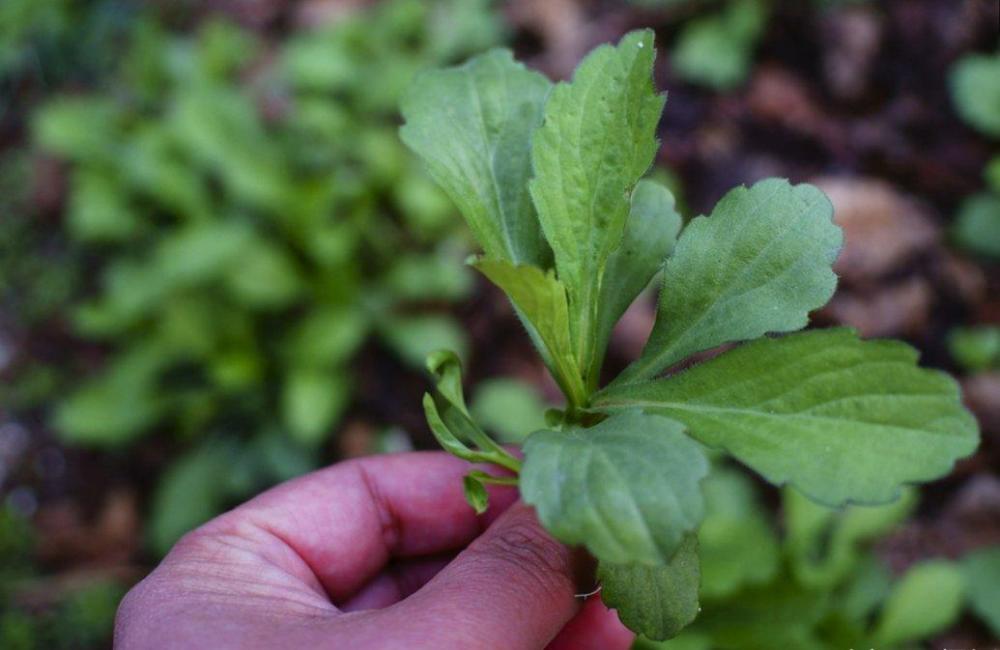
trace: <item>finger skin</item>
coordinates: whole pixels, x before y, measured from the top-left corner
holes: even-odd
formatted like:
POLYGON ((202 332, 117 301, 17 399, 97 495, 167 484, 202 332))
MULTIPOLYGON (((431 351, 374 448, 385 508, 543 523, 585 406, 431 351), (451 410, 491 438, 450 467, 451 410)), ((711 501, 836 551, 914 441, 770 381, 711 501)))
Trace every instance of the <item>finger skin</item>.
POLYGON ((477 517, 464 501, 460 480, 470 465, 439 453, 417 453, 348 462, 279 486, 186 536, 151 575, 129 593, 120 608, 115 631, 116 649, 133 650, 207 647, 223 649, 351 648, 355 649, 412 648, 503 650, 542 650, 555 639, 555 647, 602 648, 614 650, 624 637, 608 611, 589 604, 580 616, 580 568, 573 553, 544 532, 531 508, 521 503, 508 507, 516 497, 515 489, 491 490, 491 517, 477 517), (473 542, 440 572, 440 554, 473 542), (382 577, 390 559, 390 568, 409 567, 389 584, 382 577), (414 594, 407 593, 426 581, 414 594))
POLYGON ((341 611, 350 612, 384 608, 394 604, 416 592, 447 565, 454 557, 436 557, 395 563, 386 568, 347 601, 337 606, 341 611))
POLYGON ((588 598, 583 608, 560 632, 554 641, 548 646, 546 650, 629 650, 636 636, 622 624, 614 610, 608 609, 596 594, 588 598))
POLYGON ((436 645, 426 647, 500 649, 522 648, 529 649, 544 648, 580 609, 580 602, 574 597, 579 569, 569 549, 555 540, 541 527, 531 507, 518 503, 508 509, 494 524, 423 588, 410 598, 385 611, 397 610, 400 620, 413 620, 411 632, 436 641, 436 645), (449 621, 447 630, 429 629, 442 620, 449 621))
POLYGON ((465 501, 461 478, 474 466, 442 452, 419 452, 369 457, 342 463, 288 482, 266 492, 206 526, 209 533, 230 527, 255 528, 285 544, 304 564, 334 602, 345 601, 376 576, 391 558, 435 554, 462 547, 473 539, 517 497, 515 489, 490 485, 491 507, 485 516, 477 516, 465 501))

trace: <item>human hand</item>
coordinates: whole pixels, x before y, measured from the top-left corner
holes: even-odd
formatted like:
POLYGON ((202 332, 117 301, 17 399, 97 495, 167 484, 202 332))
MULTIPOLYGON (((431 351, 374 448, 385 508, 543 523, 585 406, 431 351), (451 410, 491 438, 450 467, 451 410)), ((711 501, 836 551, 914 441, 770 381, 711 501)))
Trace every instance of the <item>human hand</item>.
POLYGON ((574 594, 589 587, 577 584, 578 566, 571 551, 551 538, 539 525, 532 509, 518 502, 514 488, 490 486, 490 511, 477 517, 462 496, 461 479, 469 464, 442 453, 412 453, 351 460, 282 484, 184 536, 154 572, 130 591, 118 611, 114 646, 120 650, 227 648, 249 649, 346 648, 357 650, 402 648, 527 650, 544 648, 617 650, 628 648, 633 636, 595 595, 584 602, 574 594))

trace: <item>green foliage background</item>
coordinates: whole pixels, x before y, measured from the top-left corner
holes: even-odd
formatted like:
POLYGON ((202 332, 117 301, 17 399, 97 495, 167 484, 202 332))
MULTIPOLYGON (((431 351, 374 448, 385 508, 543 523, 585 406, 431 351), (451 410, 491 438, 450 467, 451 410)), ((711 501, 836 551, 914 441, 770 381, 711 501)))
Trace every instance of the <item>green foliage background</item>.
MULTIPOLYGON (((130 3, 14 0, 0 6, 0 79, 11 90, 0 109, 22 125, 29 141, 0 160, 0 300, 25 338, 56 322, 76 341, 56 358, 17 359, 16 378, 0 390, 3 407, 14 413, 48 413, 48 422, 67 445, 127 453, 143 436, 168 436, 182 452, 157 481, 145 534, 152 554, 163 554, 180 535, 239 499, 313 468, 350 404, 358 381, 350 364, 370 340, 417 368, 429 351, 442 347, 466 349, 466 334, 443 307, 468 295, 472 281, 463 261, 467 246, 451 205, 411 160, 396 136, 398 95, 417 70, 457 60, 501 40, 505 28, 489 2, 393 0, 329 23, 306 28, 273 42, 222 17, 187 16, 130 3), (55 161, 66 184, 62 229, 51 228, 31 189, 39 159, 55 161)), ((100 586, 71 596, 51 614, 61 625, 50 639, 45 617, 4 606, 1 647, 86 647, 104 640, 118 597, 100 586)), ((25 540, 12 513, 0 527, 9 540, 25 540)))

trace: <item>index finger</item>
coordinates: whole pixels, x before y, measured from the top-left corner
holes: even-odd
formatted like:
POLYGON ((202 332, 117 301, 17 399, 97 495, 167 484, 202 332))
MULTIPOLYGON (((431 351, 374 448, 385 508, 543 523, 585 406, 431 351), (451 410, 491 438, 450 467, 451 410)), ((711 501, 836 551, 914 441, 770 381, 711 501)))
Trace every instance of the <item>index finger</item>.
MULTIPOLYGON (((477 516, 463 496, 462 477, 474 466, 442 452, 416 452, 403 454, 368 457, 341 463, 279 485, 208 524, 202 533, 250 528, 267 533, 260 542, 284 544, 306 565, 333 601, 346 599, 376 575, 392 557, 409 557, 439 553, 464 546, 476 537, 518 497, 515 489, 490 487, 491 507, 485 516, 477 516)), ((283 553, 268 553, 270 561, 285 561, 283 553)), ((302 564, 288 561, 290 572, 302 564)))

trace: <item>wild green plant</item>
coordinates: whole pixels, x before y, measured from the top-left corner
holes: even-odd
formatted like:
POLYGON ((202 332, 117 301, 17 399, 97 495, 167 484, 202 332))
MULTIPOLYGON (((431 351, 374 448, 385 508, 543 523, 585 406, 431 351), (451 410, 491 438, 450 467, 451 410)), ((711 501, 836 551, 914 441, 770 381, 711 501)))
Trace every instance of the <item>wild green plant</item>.
POLYGON ((684 24, 672 53, 672 64, 680 76, 687 81, 721 91, 731 90, 745 82, 749 74, 754 55, 767 23, 771 9, 768 0, 729 1, 718 11, 697 17, 684 24))
MULTIPOLYGON (((987 137, 1000 138, 1000 52, 990 55, 968 55, 959 60, 951 71, 950 82, 953 101, 960 116, 971 126, 987 137)), ((953 238, 959 246, 973 253, 987 258, 1000 259, 1000 156, 995 156, 987 165, 983 175, 988 188, 965 199, 959 209, 953 228, 953 238)))
POLYGON ((65 218, 68 234, 85 252, 96 279, 90 296, 72 314, 76 334, 105 346, 109 360, 97 369, 81 368, 84 379, 59 405, 52 423, 68 443, 119 447, 157 430, 175 431, 181 439, 221 438, 186 455, 158 493, 153 537, 160 550, 227 501, 308 469, 349 405, 356 382, 349 364, 365 342, 374 339, 402 360, 420 367, 430 349, 466 345, 464 331, 440 307, 467 295, 472 277, 461 263, 467 246, 447 199, 410 159, 396 137, 398 95, 416 71, 494 44, 503 30, 487 2, 394 0, 332 24, 297 33, 272 49, 257 35, 223 22, 208 21, 191 37, 174 35, 151 14, 136 22, 129 51, 117 73, 93 92, 56 98, 34 117, 37 146, 70 163, 65 218))
POLYGON ((34 558, 35 535, 29 521, 8 507, 0 505, 0 646, 6 650, 76 649, 97 647, 110 641, 115 611, 124 591, 123 586, 102 577, 67 582, 56 589, 43 576, 34 558), (43 594, 46 604, 42 607, 29 596, 31 592, 43 594))
POLYGON ((1000 369, 1000 326, 982 325, 967 327, 957 327, 948 332, 947 343, 951 356, 964 369, 972 373, 991 370, 1000 369))
MULTIPOLYGON (((650 8, 676 11, 666 17, 694 15, 680 23, 677 37, 671 52, 671 67, 682 80, 719 92, 733 91, 746 82, 772 15, 780 4, 769 0, 631 0, 634 4, 650 8)), ((865 3, 870 0, 812 0, 811 4, 812 10, 818 13, 848 5, 865 3)))
POLYGON ((698 533, 701 574, 700 596, 702 611, 698 619, 675 639, 665 642, 637 641, 636 650, 709 650, 713 648, 744 650, 771 647, 828 650, 856 647, 905 648, 943 632, 969 609, 1000 634, 997 606, 1000 602, 1000 547, 976 550, 957 562, 941 558, 919 561, 897 578, 869 547, 897 527, 915 508, 916 491, 907 489, 896 503, 878 506, 848 506, 834 510, 813 502, 789 487, 782 493, 783 533, 778 532, 754 485, 745 474, 725 465, 715 467, 702 486, 705 498, 705 516, 698 533))
POLYGON ((0 5, 0 88, 7 92, 0 93, 0 118, 7 117, 10 106, 22 104, 27 97, 32 99, 56 85, 68 81, 82 81, 106 71, 119 53, 115 42, 124 34, 137 8, 135 3, 125 0, 49 0, 43 3, 32 0, 7 0, 0 5))
POLYGON ((584 546, 598 560, 603 599, 629 627, 651 639, 668 639, 694 620, 698 611, 698 529, 705 511, 701 483, 709 471, 707 448, 738 460, 774 484, 787 484, 825 506, 889 503, 900 497, 901 485, 938 478, 978 445, 976 420, 962 407, 956 382, 943 373, 917 367, 917 352, 896 341, 861 341, 853 330, 840 328, 766 337, 805 328, 809 312, 828 302, 837 284, 831 266, 843 243, 828 200, 818 189, 773 178, 728 192, 708 217, 694 218, 682 229, 669 191, 644 177, 657 151, 656 129, 666 98, 655 92, 651 78, 655 53, 651 31, 639 31, 595 50, 580 63, 571 82, 556 84, 515 62, 509 51, 493 50, 458 67, 421 74, 403 97, 401 135, 464 214, 484 253, 469 262, 508 295, 530 338, 566 398, 564 407, 546 412, 547 427, 526 437, 523 460, 488 437, 465 406, 458 356, 443 350, 428 357, 437 390, 423 399, 429 425, 443 447, 460 458, 504 469, 500 474, 474 468, 465 479, 466 495, 479 511, 488 506, 487 483, 518 485, 523 499, 535 507, 541 523, 561 542, 584 546), (654 328, 641 357, 602 386, 602 366, 613 327, 628 306, 657 274, 663 283, 654 328), (748 341, 678 373, 660 375, 703 351, 748 341))

